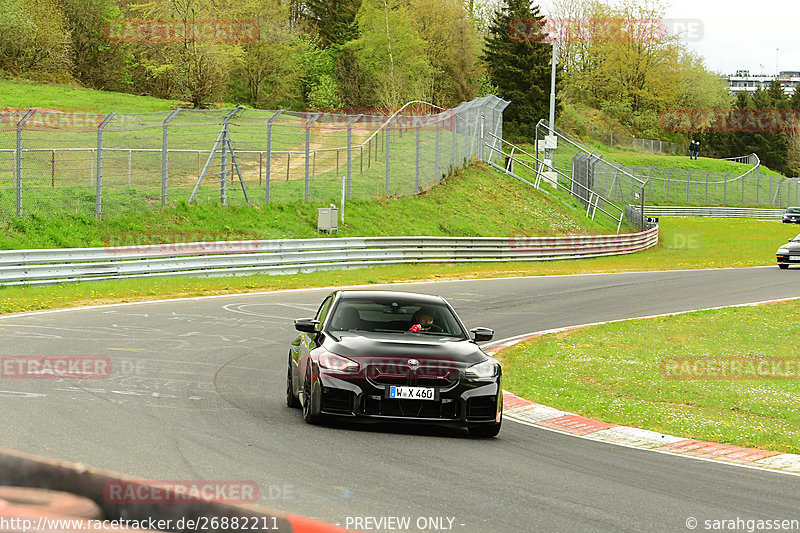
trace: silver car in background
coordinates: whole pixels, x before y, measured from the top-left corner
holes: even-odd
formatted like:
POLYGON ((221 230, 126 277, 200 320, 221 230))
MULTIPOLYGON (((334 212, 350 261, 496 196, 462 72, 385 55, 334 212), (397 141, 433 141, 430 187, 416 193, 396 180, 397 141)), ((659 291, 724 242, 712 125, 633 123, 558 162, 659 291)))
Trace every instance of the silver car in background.
POLYGON ((789 207, 784 213, 782 217, 782 223, 800 223, 800 207, 789 207))

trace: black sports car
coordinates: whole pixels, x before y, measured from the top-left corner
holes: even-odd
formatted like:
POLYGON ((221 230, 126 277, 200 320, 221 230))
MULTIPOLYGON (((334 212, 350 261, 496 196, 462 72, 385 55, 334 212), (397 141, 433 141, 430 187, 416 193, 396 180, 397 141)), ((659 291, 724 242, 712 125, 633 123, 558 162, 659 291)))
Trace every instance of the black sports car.
POLYGON ((788 268, 790 264, 800 264, 800 234, 794 238, 789 240, 787 244, 781 246, 776 253, 778 266, 782 269, 788 268))
POLYGON ((497 361, 483 353, 476 343, 492 339, 493 331, 486 328, 474 328, 468 332, 449 303, 440 297, 409 293, 380 291, 335 291, 322 302, 315 317, 295 320, 295 327, 301 333, 292 343, 288 359, 286 405, 301 408, 305 422, 314 423, 323 417, 335 417, 354 420, 449 424, 466 427, 473 436, 496 436, 500 429, 502 420, 501 368, 497 361))

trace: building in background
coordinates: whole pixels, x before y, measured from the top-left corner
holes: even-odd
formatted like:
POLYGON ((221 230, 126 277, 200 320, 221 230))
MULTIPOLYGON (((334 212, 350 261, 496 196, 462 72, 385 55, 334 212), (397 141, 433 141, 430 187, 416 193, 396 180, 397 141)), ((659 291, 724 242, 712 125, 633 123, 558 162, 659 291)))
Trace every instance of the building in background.
POLYGON ((741 92, 753 93, 759 88, 767 89, 772 81, 776 79, 780 82, 785 94, 791 96, 800 82, 800 71, 781 71, 777 76, 760 74, 751 75, 749 70, 737 70, 735 74, 727 77, 731 94, 735 97, 741 92))

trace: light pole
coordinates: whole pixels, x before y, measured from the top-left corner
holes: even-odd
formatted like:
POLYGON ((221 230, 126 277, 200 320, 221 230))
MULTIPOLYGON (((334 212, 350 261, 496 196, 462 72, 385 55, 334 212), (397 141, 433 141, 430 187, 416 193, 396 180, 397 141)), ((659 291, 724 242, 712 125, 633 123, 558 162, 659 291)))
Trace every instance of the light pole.
POLYGON ((558 41, 554 39, 552 42, 552 56, 551 83, 549 117, 549 123, 551 131, 551 134, 554 133, 555 123, 555 104, 556 100, 555 96, 556 94, 555 90, 556 84, 556 69, 558 58, 558 41))
MULTIPOLYGON (((557 56, 558 52, 558 41, 553 38, 552 45, 552 55, 551 62, 552 66, 551 71, 551 84, 549 112, 549 126, 550 130, 549 135, 554 137, 555 133, 555 96, 557 56)), ((551 148, 545 148, 545 161, 549 160, 551 165, 550 170, 552 170, 552 161, 554 157, 554 150, 551 148)), ((547 147, 547 141, 546 139, 542 141, 547 147)))

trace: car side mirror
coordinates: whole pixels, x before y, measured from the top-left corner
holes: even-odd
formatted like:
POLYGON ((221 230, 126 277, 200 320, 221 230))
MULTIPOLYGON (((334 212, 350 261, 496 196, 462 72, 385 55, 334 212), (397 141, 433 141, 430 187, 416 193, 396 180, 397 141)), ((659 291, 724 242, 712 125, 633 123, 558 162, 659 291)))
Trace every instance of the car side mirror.
POLYGON ((477 342, 488 341, 493 338, 494 332, 492 329, 483 327, 477 327, 470 330, 473 340, 477 342))
POLYGON ((307 333, 319 333, 319 329, 320 322, 313 318, 302 318, 294 320, 295 330, 302 332, 307 333))

